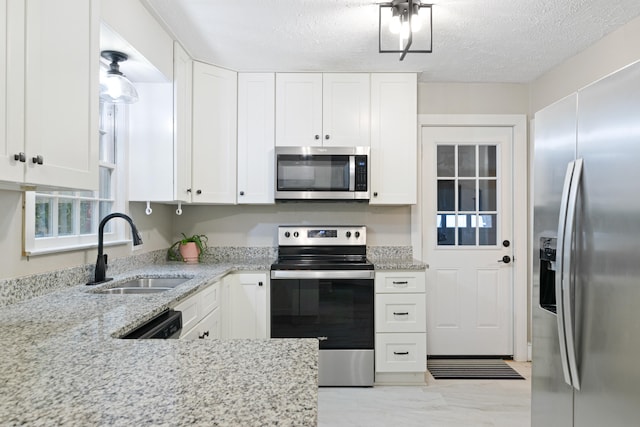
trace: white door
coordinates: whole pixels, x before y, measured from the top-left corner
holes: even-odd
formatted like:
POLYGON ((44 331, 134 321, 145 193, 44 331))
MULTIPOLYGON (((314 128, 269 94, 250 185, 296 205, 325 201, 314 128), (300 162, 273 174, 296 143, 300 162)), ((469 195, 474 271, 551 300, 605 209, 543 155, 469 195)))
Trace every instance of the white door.
POLYGON ((430 355, 513 355, 513 304, 512 245, 512 157, 513 127, 422 127, 423 160, 422 203, 423 248, 430 267, 427 271, 427 346, 430 355))

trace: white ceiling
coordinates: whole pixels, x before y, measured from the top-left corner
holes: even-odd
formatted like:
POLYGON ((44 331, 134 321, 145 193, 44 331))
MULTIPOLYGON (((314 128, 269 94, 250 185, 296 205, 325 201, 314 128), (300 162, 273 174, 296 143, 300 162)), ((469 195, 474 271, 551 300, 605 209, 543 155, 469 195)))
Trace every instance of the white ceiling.
POLYGON ((433 53, 410 53, 401 63, 396 53, 378 53, 378 0, 144 0, 195 59, 241 71, 403 71, 420 72, 420 81, 456 82, 529 82, 631 20, 640 14, 640 0, 433 0, 433 53))

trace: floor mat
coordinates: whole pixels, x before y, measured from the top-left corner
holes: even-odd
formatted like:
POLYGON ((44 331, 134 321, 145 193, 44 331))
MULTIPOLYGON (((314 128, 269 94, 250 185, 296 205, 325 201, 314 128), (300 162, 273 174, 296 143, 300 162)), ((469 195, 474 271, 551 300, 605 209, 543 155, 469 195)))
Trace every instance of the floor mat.
POLYGON ((435 379, 525 379, 501 359, 428 359, 427 364, 427 368, 435 379))

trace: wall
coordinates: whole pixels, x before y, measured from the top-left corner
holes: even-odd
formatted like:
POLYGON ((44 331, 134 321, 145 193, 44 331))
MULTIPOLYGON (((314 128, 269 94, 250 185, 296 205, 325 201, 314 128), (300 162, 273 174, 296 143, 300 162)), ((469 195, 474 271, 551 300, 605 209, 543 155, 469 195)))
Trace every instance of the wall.
MULTIPOLYGON (((22 213, 22 193, 17 191, 8 191, 0 190, 0 230, 2 230, 0 241, 0 252, 2 256, 0 263, 0 279, 13 278, 87 264, 96 263, 97 249, 91 249, 72 251, 55 254, 33 256, 28 258, 22 255, 23 228, 22 213)), ((168 247, 171 239, 169 232, 171 228, 171 215, 173 208, 166 206, 154 206, 153 217, 147 217, 144 212, 146 205, 139 203, 130 203, 130 215, 142 233, 144 244, 136 249, 136 253, 142 253, 168 247)), ((112 259, 127 256, 133 252, 131 244, 107 247, 105 251, 112 259)))
POLYGON ((637 17, 624 26, 606 36, 588 48, 550 70, 530 84, 530 104, 529 109, 530 113, 534 113, 544 107, 617 70, 640 59, 640 17, 637 17))
POLYGON ((526 84, 498 83, 431 83, 421 82, 418 87, 418 114, 526 114, 528 109, 528 89, 526 84))
POLYGON ((368 245, 401 246, 410 246, 410 206, 374 207, 361 203, 305 203, 283 203, 274 205, 216 206, 183 206, 183 215, 173 217, 173 236, 176 241, 181 233, 189 234, 206 234, 209 238, 209 246, 250 246, 273 247, 277 246, 276 231, 278 225, 302 224, 323 225, 356 225, 363 224, 368 226, 368 245))

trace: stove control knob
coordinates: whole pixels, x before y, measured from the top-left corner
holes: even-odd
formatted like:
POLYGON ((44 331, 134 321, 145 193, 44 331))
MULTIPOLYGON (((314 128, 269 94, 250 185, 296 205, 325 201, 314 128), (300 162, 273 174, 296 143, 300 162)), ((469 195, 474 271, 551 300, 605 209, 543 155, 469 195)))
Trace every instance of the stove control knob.
POLYGON ((360 234, 357 230, 355 233, 355 237, 358 238, 360 237, 360 234))
POLYGON ((299 237, 299 233, 297 231, 293 233, 293 234, 295 238, 299 237))
POLYGON ((351 237, 351 232, 349 231, 346 232, 346 237, 349 238, 351 237))
POLYGON ((287 230, 284 234, 285 237, 288 238, 290 237, 290 232, 288 231, 287 230))

